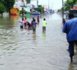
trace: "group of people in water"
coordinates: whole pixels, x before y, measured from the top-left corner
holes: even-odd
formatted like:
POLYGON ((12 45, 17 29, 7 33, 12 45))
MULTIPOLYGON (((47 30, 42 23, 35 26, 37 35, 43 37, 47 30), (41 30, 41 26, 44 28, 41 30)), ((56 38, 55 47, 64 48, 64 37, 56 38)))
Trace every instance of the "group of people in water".
MULTIPOLYGON (((20 26, 21 29, 26 28, 29 30, 32 30, 34 34, 36 31, 36 27, 38 23, 39 25, 40 20, 38 15, 37 17, 37 22, 36 19, 33 17, 31 22, 27 21, 27 18, 26 17, 22 18, 22 20, 20 21, 23 21, 19 23, 21 23, 20 26)), ((45 18, 44 18, 42 23, 43 27, 42 28, 44 33, 46 31, 46 27, 47 23, 45 18)))

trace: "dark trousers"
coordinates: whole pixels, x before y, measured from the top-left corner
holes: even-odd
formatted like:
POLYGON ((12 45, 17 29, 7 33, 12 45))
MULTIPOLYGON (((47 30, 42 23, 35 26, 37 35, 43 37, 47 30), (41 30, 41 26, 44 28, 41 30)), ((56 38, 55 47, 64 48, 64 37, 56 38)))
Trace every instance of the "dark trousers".
POLYGON ((23 25, 20 25, 20 28, 23 29, 23 25))
POLYGON ((33 32, 34 34, 36 31, 36 26, 32 26, 33 32))
POLYGON ((43 32, 47 31, 46 30, 46 27, 43 26, 43 32))
POLYGON ((69 43, 69 45, 68 49, 70 57, 74 56, 74 45, 76 44, 77 46, 77 41, 72 41, 67 43, 69 43))

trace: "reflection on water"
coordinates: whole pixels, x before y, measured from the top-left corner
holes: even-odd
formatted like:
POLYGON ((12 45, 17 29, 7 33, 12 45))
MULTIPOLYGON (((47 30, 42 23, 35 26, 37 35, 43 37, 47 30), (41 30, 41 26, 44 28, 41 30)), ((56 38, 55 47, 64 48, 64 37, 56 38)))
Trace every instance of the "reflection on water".
POLYGON ((68 70, 74 70, 74 67, 72 63, 70 63, 69 66, 68 70))
POLYGON ((43 41, 44 40, 46 40, 46 32, 42 32, 43 41))
POLYGON ((10 19, 13 24, 15 24, 19 17, 20 16, 10 16, 10 19))
POLYGON ((17 21, 18 17, 16 16, 9 16, 11 17, 6 17, 4 18, 0 17, 0 28, 3 29, 4 28, 5 29, 9 29, 10 27, 10 30, 13 26, 14 28, 14 25, 17 21))
POLYGON ((49 23, 48 26, 48 30, 45 34, 43 31, 43 33, 41 32, 41 28, 43 27, 39 26, 38 29, 34 35, 32 31, 33 30, 29 31, 25 29, 22 30, 21 31, 19 23, 18 25, 17 22, 18 17, 11 16, 10 18, 0 18, 0 58, 1 56, 0 61, 0 68, 1 70, 5 70, 5 69, 9 70, 13 67, 14 69, 12 70, 21 70, 25 69, 32 70, 42 70, 40 69, 45 70, 74 70, 74 66, 70 64, 69 63, 69 68, 67 68, 68 64, 68 56, 66 51, 66 47, 64 46, 67 46, 62 44, 64 43, 65 45, 65 41, 64 38, 61 34, 59 27, 61 24, 60 25, 57 23, 58 25, 55 24, 55 22, 51 24, 53 25, 51 27, 49 23), (2 69, 1 63, 4 67, 2 69))
POLYGON ((16 34, 16 30, 14 28, 16 24, 17 20, 18 17, 10 16, 11 17, 0 18, 0 49, 4 48, 3 49, 10 47, 14 44, 16 44, 16 39, 15 41, 16 37, 15 38, 16 34))
POLYGON ((33 33, 33 40, 36 40, 36 33, 33 33))

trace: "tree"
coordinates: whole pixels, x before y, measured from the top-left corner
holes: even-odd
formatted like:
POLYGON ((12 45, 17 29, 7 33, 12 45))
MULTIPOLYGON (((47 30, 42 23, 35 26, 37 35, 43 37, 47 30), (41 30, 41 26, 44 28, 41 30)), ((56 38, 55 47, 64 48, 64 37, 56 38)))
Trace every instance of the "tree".
POLYGON ((6 7, 6 11, 8 11, 8 13, 13 6, 15 2, 15 0, 2 0, 2 2, 5 6, 6 7))
POLYGON ((65 3, 65 7, 64 5, 65 10, 68 10, 74 6, 77 2, 77 0, 67 0, 65 3))
POLYGON ((30 3, 31 0, 26 0, 27 4, 30 3))
POLYGON ((74 7, 73 6, 76 2, 76 0, 67 0, 66 4, 67 3, 70 7, 74 7))
POLYGON ((44 13, 44 7, 42 5, 38 5, 38 8, 35 8, 35 10, 41 13, 44 13))
POLYGON ((0 14, 1 14, 5 11, 5 7, 3 3, 0 2, 0 14))

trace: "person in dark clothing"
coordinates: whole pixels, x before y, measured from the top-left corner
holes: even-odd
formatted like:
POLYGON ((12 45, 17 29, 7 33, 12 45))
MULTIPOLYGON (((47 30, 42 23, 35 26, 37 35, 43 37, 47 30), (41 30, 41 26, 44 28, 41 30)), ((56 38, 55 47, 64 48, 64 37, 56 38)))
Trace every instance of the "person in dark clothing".
POLYGON ((33 18, 32 22, 31 22, 33 33, 37 32, 36 31, 36 24, 37 24, 35 19, 33 18))
POLYGON ((29 31, 31 29, 31 25, 30 22, 27 22, 28 28, 29 31))
POLYGON ((64 25, 66 21, 65 20, 63 17, 63 25, 64 25))
POLYGON ((67 40, 69 45, 68 49, 70 58, 71 60, 71 62, 73 62, 74 50, 74 44, 77 44, 77 19, 76 17, 75 19, 73 14, 69 14, 69 20, 65 22, 64 26, 63 27, 63 32, 65 32, 67 36, 67 40))
POLYGON ((22 22, 23 18, 19 20, 20 25, 20 29, 23 29, 23 20, 22 22))
POLYGON ((37 16, 37 22, 39 25, 40 19, 39 21, 39 16, 37 16))

